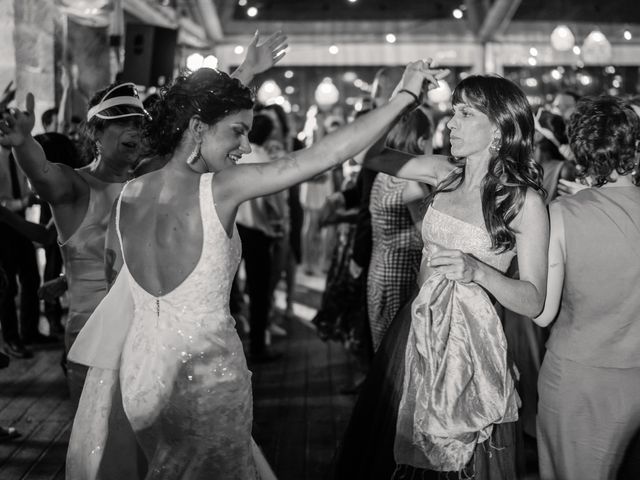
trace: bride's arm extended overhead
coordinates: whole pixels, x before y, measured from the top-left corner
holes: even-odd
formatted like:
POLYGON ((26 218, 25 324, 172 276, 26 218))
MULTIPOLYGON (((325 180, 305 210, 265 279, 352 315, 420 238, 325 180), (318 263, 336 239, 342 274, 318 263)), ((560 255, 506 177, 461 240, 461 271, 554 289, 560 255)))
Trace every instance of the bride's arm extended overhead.
POLYGON ((353 122, 326 136, 307 149, 297 151, 279 160, 264 164, 246 164, 224 170, 216 174, 214 181, 215 186, 214 195, 236 206, 249 199, 277 192, 301 182, 335 166, 360 152, 383 134, 389 124, 414 103, 420 94, 425 81, 437 85, 437 80, 447 75, 448 71, 431 69, 425 61, 417 61, 408 65, 402 78, 398 92, 387 104, 360 117, 353 122))

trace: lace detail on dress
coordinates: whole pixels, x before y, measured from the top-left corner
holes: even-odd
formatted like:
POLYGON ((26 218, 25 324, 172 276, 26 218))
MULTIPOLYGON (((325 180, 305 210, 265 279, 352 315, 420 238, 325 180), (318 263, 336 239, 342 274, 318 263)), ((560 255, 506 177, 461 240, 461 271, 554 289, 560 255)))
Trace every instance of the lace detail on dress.
POLYGON ((252 404, 250 373, 229 310, 229 293, 241 252, 240 240, 235 225, 232 237, 228 237, 218 218, 211 189, 212 174, 203 174, 200 180, 200 206, 203 228, 203 243, 201 256, 192 273, 172 291, 159 297, 149 294, 128 274, 136 312, 123 350, 120 374, 125 411, 150 462, 150 476, 157 475, 168 478, 193 479, 210 478, 214 471, 217 478, 245 480, 256 477, 251 445, 252 404))
POLYGON ((422 231, 425 253, 429 256, 438 245, 448 249, 455 249, 472 255, 476 258, 502 272, 506 272, 515 253, 513 250, 502 253, 497 253, 491 249, 491 239, 488 232, 483 228, 466 222, 440 211, 431 206, 426 212, 422 226, 422 231))

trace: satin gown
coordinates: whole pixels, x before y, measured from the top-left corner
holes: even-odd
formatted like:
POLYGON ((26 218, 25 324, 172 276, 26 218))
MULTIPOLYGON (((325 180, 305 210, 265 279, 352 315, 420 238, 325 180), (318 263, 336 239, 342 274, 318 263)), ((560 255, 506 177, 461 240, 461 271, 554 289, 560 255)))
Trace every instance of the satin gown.
POLYGON ((459 249, 472 255, 502 272, 506 271, 514 255, 513 251, 498 253, 491 249, 491 240, 485 228, 462 221, 431 206, 424 218, 422 228, 424 247, 417 297, 400 311, 390 326, 376 354, 335 459, 332 478, 336 480, 351 479, 371 480, 438 479, 455 479, 471 477, 478 480, 516 479, 514 451, 517 397, 506 355, 506 343, 494 305, 479 285, 449 281, 427 269, 426 261, 439 248, 459 249), (452 466, 461 459, 463 463, 470 454, 471 458, 463 468, 452 466))
MULTIPOLYGON (((128 271, 126 258, 118 279, 110 293, 121 294, 116 308, 128 300, 132 307, 132 318, 126 334, 108 333, 98 345, 88 346, 92 341, 78 336, 76 356, 95 359, 93 365, 106 361, 92 352, 100 348, 115 360, 117 370, 98 368, 111 365, 99 365, 90 372, 74 425, 68 459, 67 478, 93 478, 101 463, 114 461, 110 458, 100 458, 100 452, 107 450, 108 430, 113 424, 105 403, 118 392, 111 379, 118 376, 125 415, 149 463, 146 479, 197 479, 244 480, 260 478, 255 464, 264 461, 251 437, 252 415, 251 377, 229 308, 229 297, 232 280, 240 259, 241 247, 237 229, 229 239, 217 216, 211 189, 212 174, 204 174, 200 181, 200 207, 203 229, 202 255, 193 271, 177 288, 158 298, 144 290, 128 271)), ((115 216, 119 225, 120 199, 115 216)))

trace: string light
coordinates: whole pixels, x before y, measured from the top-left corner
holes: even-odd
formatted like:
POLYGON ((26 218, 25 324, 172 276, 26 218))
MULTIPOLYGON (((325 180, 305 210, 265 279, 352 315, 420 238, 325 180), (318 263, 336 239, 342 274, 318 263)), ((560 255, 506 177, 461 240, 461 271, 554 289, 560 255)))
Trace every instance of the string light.
POLYGON ((626 41, 627 40, 631 40, 632 38, 632 34, 628 29, 624 31, 623 35, 626 41))
POLYGON ((529 65, 534 66, 537 64, 537 60, 533 57, 529 57, 528 60, 529 65))
POLYGON ((334 55, 338 54, 339 50, 339 48, 335 45, 331 45, 329 48, 329 53, 333 55, 334 55))
POLYGON ((255 17, 258 13, 258 9, 255 7, 249 7, 247 10, 247 15, 250 17, 255 17))
POLYGON ((538 51, 535 47, 531 47, 529 51, 531 56, 535 57, 536 56, 538 55, 538 51))
POLYGON ((237 45, 234 49, 234 53, 238 55, 241 55, 244 51, 244 47, 241 45, 237 45))
POLYGON ((387 42, 391 44, 395 43, 397 39, 395 35, 392 33, 388 33, 385 38, 387 42))
POLYGON ((242 7, 246 5, 247 4, 247 0, 239 0, 238 3, 238 5, 242 7))
POLYGON ((577 46, 574 46, 572 50, 575 55, 580 55, 581 51, 580 47, 576 45, 577 46))
POLYGON ((284 73, 284 77, 288 79, 289 79, 293 78, 294 74, 294 72, 290 70, 286 70, 284 73))
POLYGON ((461 9, 457 8, 455 9, 454 9, 452 13, 453 17, 457 19, 461 19, 463 17, 463 13, 461 9))

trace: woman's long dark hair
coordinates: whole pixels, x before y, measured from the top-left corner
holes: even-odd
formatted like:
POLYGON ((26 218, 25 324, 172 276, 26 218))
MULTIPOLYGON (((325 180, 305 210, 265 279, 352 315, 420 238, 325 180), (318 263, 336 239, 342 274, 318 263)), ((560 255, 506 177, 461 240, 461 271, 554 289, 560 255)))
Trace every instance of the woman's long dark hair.
MULTIPOLYGON (((501 143, 497 153, 493 155, 482 183, 482 206, 485 226, 492 240, 492 248, 498 252, 512 250, 515 246, 515 231, 510 225, 522 208, 529 187, 544 195, 542 184, 542 170, 533 159, 534 120, 530 106, 523 92, 513 83, 497 75, 477 75, 468 77, 459 83, 453 92, 452 105, 465 103, 485 114, 500 132, 501 143)), ((463 183, 465 176, 466 158, 451 158, 456 168, 443 180, 429 199, 430 204, 438 193, 454 191, 463 183)))

